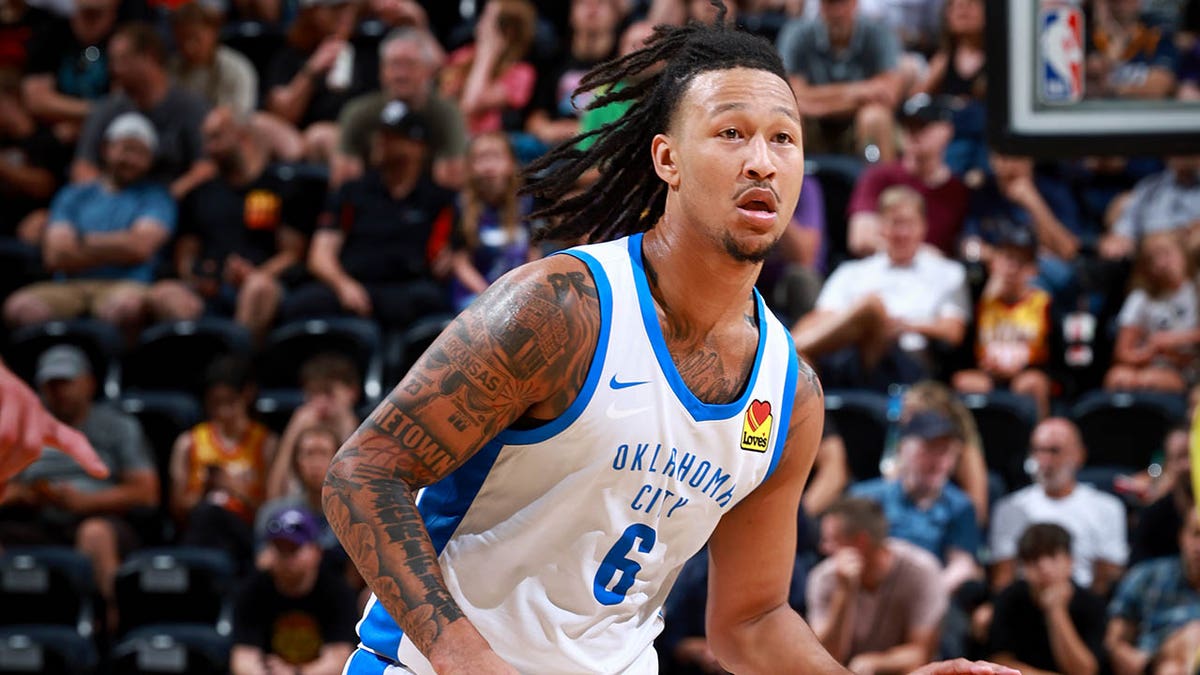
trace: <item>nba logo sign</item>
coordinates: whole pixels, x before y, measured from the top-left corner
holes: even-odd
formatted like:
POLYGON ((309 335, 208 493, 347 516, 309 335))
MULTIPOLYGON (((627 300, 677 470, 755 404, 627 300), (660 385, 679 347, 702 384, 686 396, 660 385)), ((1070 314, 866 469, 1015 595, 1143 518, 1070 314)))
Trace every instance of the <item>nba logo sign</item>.
POLYGON ((1079 8, 1067 5, 1054 5, 1041 8, 1039 20, 1039 101, 1045 104, 1073 103, 1082 99, 1084 86, 1083 75, 1084 46, 1083 37, 1083 16, 1079 8))

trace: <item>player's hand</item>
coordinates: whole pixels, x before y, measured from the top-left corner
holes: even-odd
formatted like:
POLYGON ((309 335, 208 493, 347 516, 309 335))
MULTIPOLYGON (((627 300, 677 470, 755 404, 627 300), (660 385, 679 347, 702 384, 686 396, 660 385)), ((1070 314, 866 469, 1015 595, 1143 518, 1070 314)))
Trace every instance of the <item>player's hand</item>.
POLYGON ((950 661, 943 661, 929 664, 913 672, 909 675, 1021 675, 1018 670, 984 661, 969 661, 965 659, 957 659, 950 661))
POLYGON ((446 662, 436 665, 436 672, 440 675, 519 675, 519 671, 503 660, 494 651, 487 650, 469 655, 456 655, 446 662))
POLYGON ((92 477, 103 478, 110 473, 85 437, 78 431, 56 420, 42 405, 36 394, 9 370, 0 363, 0 487, 36 459, 45 445, 56 448, 75 459, 92 477))

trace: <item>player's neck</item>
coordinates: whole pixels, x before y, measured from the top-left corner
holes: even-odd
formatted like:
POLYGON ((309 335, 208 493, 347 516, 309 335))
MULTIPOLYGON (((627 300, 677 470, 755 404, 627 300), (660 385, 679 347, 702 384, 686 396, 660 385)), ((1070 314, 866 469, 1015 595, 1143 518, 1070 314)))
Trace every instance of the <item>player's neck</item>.
POLYGON ((698 237, 690 236, 679 227, 672 227, 665 222, 669 216, 664 216, 664 221, 645 235, 642 250, 649 284, 656 301, 677 320, 685 321, 697 329, 705 331, 726 321, 742 319, 761 265, 737 261, 708 242, 700 241, 698 237))

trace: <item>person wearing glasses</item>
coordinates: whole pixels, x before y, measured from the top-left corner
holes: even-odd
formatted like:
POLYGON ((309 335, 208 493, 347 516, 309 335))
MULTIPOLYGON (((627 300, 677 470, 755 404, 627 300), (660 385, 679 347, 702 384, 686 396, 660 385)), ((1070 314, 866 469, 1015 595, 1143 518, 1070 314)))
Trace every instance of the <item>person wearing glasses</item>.
POLYGON ((356 641, 354 631, 356 611, 354 594, 337 573, 324 570, 321 565, 320 529, 315 515, 305 507, 284 506, 270 516, 265 527, 267 544, 260 568, 249 577, 236 599, 233 620, 233 645, 230 668, 233 675, 276 675, 280 674, 333 675, 340 672, 356 641))
POLYGON ((1066 418, 1049 418, 1036 427, 1031 438, 1030 456, 1035 466, 1034 483, 1003 498, 995 505, 992 521, 990 548, 993 560, 992 580, 994 590, 1002 589, 1014 580, 1018 539, 1029 525, 1041 522, 1059 524, 1071 534, 1071 552, 1074 562, 1072 577, 1075 583, 1104 597, 1112 585, 1122 574, 1129 553, 1125 507, 1117 498, 1076 480, 1077 471, 1084 463, 1086 452, 1078 428, 1066 418))

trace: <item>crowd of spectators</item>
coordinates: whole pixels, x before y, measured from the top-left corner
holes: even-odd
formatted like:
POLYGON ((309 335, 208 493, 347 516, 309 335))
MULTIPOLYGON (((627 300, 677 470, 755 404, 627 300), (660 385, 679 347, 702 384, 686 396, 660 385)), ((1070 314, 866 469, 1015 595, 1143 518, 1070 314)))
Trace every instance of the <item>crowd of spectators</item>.
MULTIPOLYGON (((1194 398, 1200 379, 1200 157, 1096 157, 1051 161, 1001 154, 987 145, 985 3, 978 0, 727 0, 730 21, 776 44, 803 113, 809 171, 793 221, 766 266, 758 287, 829 389, 883 392, 897 402, 879 478, 859 476, 831 416, 801 512, 793 598, 830 651, 857 673, 901 672, 935 656, 984 656, 1044 672, 1193 673, 1200 640, 1200 529, 1193 507, 1185 425, 1166 435, 1160 468, 1093 486, 1081 478, 1089 448, 1066 412, 1079 395, 1097 389, 1194 398), (990 476, 981 436, 960 398, 1001 390, 1029 399, 1035 413, 1023 487, 990 476)), ((559 144, 621 117, 625 103, 588 108, 598 92, 575 92, 589 67, 642 46, 656 24, 714 19, 708 0, 476 0, 8 0, 0 9, 0 295, 7 331, 86 316, 114 325, 130 346, 155 323, 221 316, 244 327, 256 347, 283 323, 332 316, 363 317, 392 332, 463 308, 506 271, 573 242, 537 243, 534 198, 521 193, 521 166, 559 144)), ((336 672, 349 649, 363 584, 321 516, 320 485, 327 464, 361 417, 364 373, 343 355, 325 354, 297 366, 303 403, 274 429, 255 419, 256 380, 252 362, 225 356, 205 365, 202 424, 182 431, 172 448, 150 448, 137 421, 106 402, 93 363, 76 347, 58 346, 43 353, 32 375, 52 413, 86 434, 114 472, 104 481, 88 477, 53 452, 27 470, 0 501, 0 548, 34 543, 73 546, 91 560, 110 632, 121 624, 112 582, 123 557, 164 532, 154 520, 168 514, 172 543, 224 550, 247 582, 234 611, 232 671, 252 674, 308 664, 304 672, 336 672)), ((1200 3, 1195 0, 1086 0, 1085 91, 1088 98, 1200 100, 1200 3)), ((668 606, 660 652, 666 672, 721 672, 703 638, 703 557, 688 565, 668 606)))

